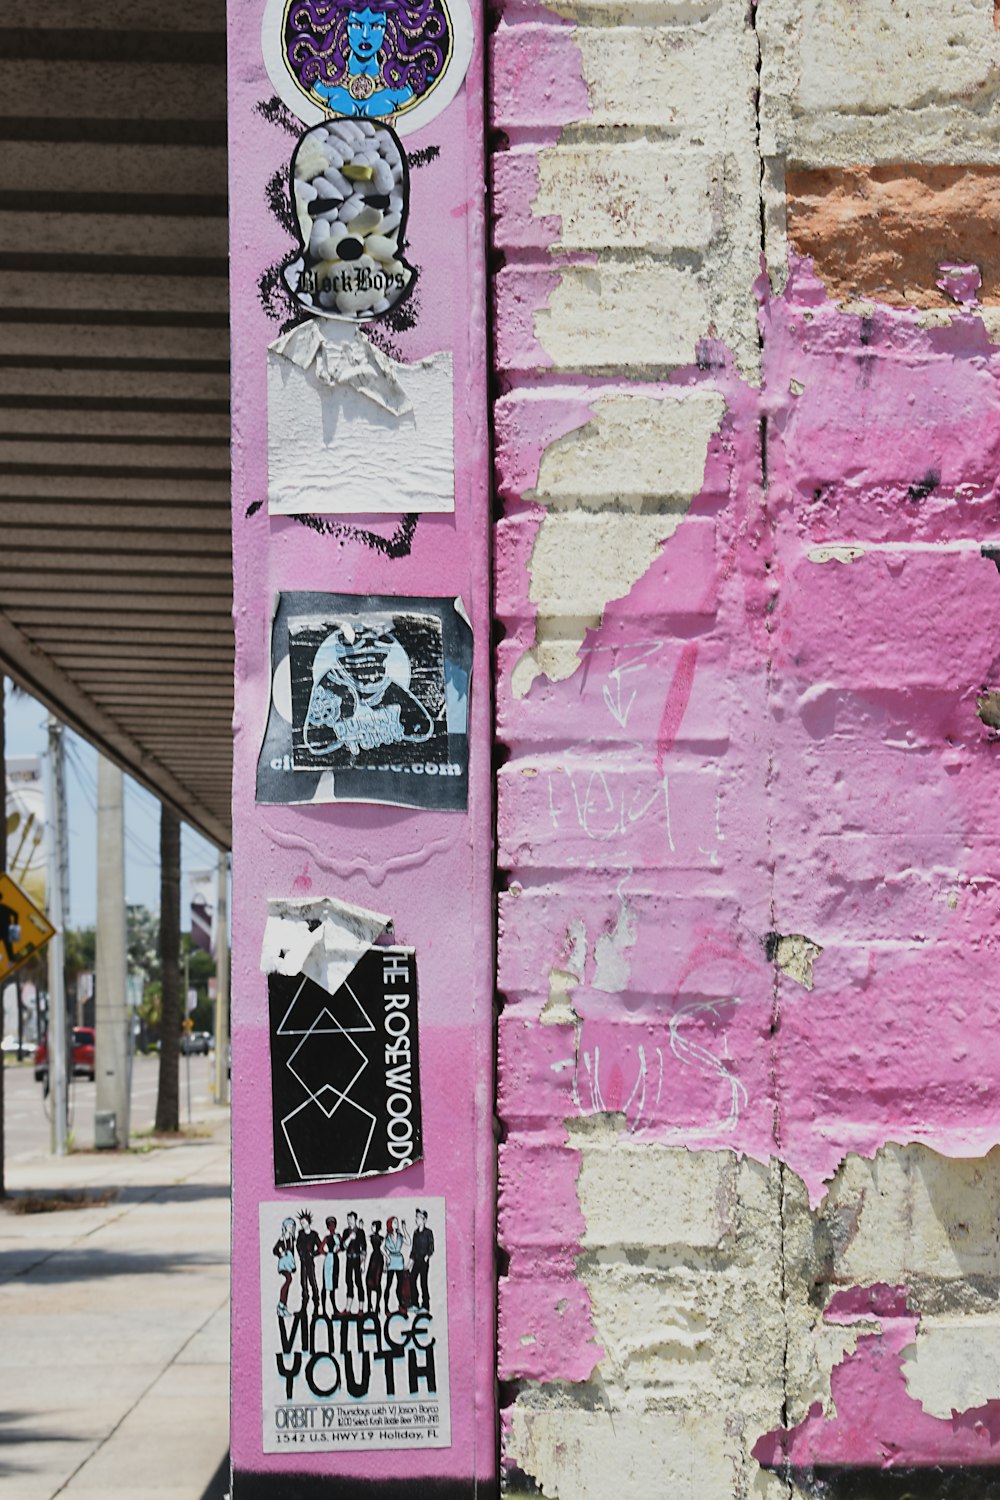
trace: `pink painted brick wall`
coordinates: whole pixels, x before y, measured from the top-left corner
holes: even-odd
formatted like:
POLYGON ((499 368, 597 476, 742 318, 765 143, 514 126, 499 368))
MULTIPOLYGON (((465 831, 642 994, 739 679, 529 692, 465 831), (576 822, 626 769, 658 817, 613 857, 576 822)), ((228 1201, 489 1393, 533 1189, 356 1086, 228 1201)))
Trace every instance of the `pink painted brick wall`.
MULTIPOLYGON (((772 6, 766 28, 724 3, 620 14, 587 0, 552 15, 510 3, 494 36, 492 116, 505 135, 494 160, 497 269, 496 571, 499 768, 501 1243, 510 1262, 499 1289, 504 1458, 510 1491, 596 1495, 788 1493, 757 1466, 813 1470, 836 1489, 851 1466, 936 1469, 941 1493, 983 1494, 995 1450, 998 1330, 970 1267, 1000 1268, 990 1231, 965 1221, 976 1190, 996 1209, 997 1040, 988 980, 996 939, 996 838, 989 821, 997 733, 976 703, 997 686, 1000 579, 981 546, 997 543, 998 349, 975 311, 927 320, 867 284, 865 306, 840 306, 782 238, 780 122, 801 161, 833 163, 851 113, 823 114, 838 81, 821 7, 772 6), (870 1321, 859 1338, 827 1289, 846 1282, 870 1321), (754 98, 761 64, 764 160, 743 105, 754 98), (716 72, 716 130, 690 84, 716 72), (677 402, 672 426, 649 418, 655 389, 677 402), (893 1311, 865 1283, 906 1283, 893 1311), (659 88, 661 140, 644 90, 659 88), (658 218, 645 199, 643 173, 657 185, 658 218)), ((904 104, 918 64, 913 48, 890 90, 884 150, 920 134, 904 104)), ((850 263, 852 220, 824 231, 830 264, 850 263)), ((996 47, 972 19, 959 65, 996 47)), ((956 96, 954 151, 978 148, 956 96)), ((914 34, 937 36, 937 20, 921 8, 914 34)), ((876 6, 863 6, 857 28, 874 27, 876 6)))

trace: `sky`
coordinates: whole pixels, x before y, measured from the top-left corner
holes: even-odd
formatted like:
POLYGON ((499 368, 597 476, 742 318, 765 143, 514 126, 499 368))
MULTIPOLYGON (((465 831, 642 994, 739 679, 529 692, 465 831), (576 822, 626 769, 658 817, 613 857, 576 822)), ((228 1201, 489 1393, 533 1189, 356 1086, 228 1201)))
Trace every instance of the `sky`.
MULTIPOLYGON (((96 925, 96 799, 97 751, 71 730, 65 730, 66 787, 70 865, 68 928, 81 928, 96 925)), ((144 905, 154 911, 159 909, 159 801, 127 775, 125 779, 125 801, 126 903, 144 905)), ((6 713, 6 756, 41 754, 47 749, 47 710, 28 695, 14 694, 7 678, 6 713)), ((186 931, 189 925, 188 873, 194 870, 216 868, 217 850, 195 830, 182 823, 181 927, 186 931)))

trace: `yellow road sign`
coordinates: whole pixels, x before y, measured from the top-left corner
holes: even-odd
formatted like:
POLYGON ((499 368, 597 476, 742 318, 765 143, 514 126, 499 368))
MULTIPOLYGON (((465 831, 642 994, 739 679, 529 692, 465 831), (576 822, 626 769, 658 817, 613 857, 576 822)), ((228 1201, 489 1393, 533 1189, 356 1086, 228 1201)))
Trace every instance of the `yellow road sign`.
POLYGON ((55 929, 44 914, 9 876, 0 874, 0 991, 9 977, 45 945, 55 935, 55 929))

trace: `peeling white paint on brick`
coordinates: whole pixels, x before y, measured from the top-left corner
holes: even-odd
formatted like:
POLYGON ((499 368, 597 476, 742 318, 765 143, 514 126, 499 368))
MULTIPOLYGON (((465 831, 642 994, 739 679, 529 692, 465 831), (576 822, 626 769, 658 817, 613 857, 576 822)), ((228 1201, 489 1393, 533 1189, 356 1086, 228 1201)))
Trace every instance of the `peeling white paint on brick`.
POLYGON ((620 911, 612 929, 600 935, 595 942, 595 971, 592 983, 594 989, 610 994, 621 993, 627 988, 631 970, 629 951, 634 945, 638 934, 638 920, 637 915, 626 899, 619 893, 620 911))
POLYGON ((581 1154, 577 1193, 585 1221, 579 1270, 588 1290, 596 1335, 606 1351, 590 1385, 524 1387, 511 1414, 507 1454, 550 1495, 572 1500, 606 1500, 611 1474, 617 1500, 648 1500, 649 1495, 788 1497, 785 1483, 759 1470, 749 1453, 760 1434, 778 1424, 784 1404, 790 1423, 801 1421, 817 1402, 831 1419, 830 1374, 864 1338, 881 1332, 877 1317, 848 1325, 824 1322, 821 1308, 842 1287, 879 1283, 908 1285, 922 1321, 902 1367, 911 1396, 940 1419, 1000 1395, 1000 1327, 988 1288, 997 1272, 997 1239, 985 1222, 995 1216, 1000 1184, 1000 1150, 981 1162, 952 1162, 918 1146, 888 1146, 872 1161, 848 1157, 821 1206, 811 1211, 804 1186, 794 1175, 723 1152, 697 1152, 625 1138, 623 1116, 609 1114, 569 1124, 570 1146, 581 1154), (968 1264, 941 1251, 967 1223, 969 1244, 989 1259, 968 1264), (977 1273, 982 1279, 981 1308, 959 1312, 952 1303, 977 1273))
POLYGON ((641 389, 600 396, 593 404, 593 420, 551 444, 542 456, 537 487, 528 496, 551 507, 603 510, 684 510, 702 485, 708 440, 723 418, 725 399, 717 391, 645 394, 641 389))
POLYGON ((775 961, 781 972, 807 990, 812 990, 814 982, 813 973, 813 965, 823 950, 821 946, 801 934, 788 934, 780 936, 777 940, 775 952, 775 961))
POLYGON ((994 1316, 977 1316, 957 1311, 936 1316, 924 1314, 911 1351, 904 1355, 903 1369, 909 1394, 932 1416, 948 1421, 954 1411, 983 1406, 986 1402, 1000 1398, 1000 1331, 994 1316))
POLYGON ((665 265, 644 255, 627 261, 560 269, 558 284, 534 315, 535 336, 560 370, 614 371, 621 367, 623 351, 622 329, 629 328, 628 357, 630 368, 643 372, 691 363, 699 340, 713 323, 712 299, 704 277, 693 270, 665 265), (664 308, 666 316, 650 317, 650 307, 664 308))
POLYGON ((606 603, 627 594, 675 530, 702 483, 708 442, 726 410, 723 396, 714 390, 680 394, 604 396, 593 403, 593 420, 552 444, 541 457, 538 484, 530 496, 547 507, 530 557, 530 601, 537 606, 536 645, 516 667, 512 687, 522 697, 539 672, 558 682, 575 673, 586 630, 599 624, 606 603))

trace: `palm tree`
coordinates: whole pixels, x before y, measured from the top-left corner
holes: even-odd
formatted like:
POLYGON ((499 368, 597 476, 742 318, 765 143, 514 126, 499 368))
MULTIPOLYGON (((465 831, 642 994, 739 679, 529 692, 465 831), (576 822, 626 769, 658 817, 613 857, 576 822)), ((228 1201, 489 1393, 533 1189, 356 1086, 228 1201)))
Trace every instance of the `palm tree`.
POLYGON ((160 922, 161 994, 161 1040, 155 1127, 158 1132, 175 1132, 179 1130, 179 1046, 181 1015, 180 976, 180 822, 174 813, 161 803, 160 846, 161 882, 160 922))

